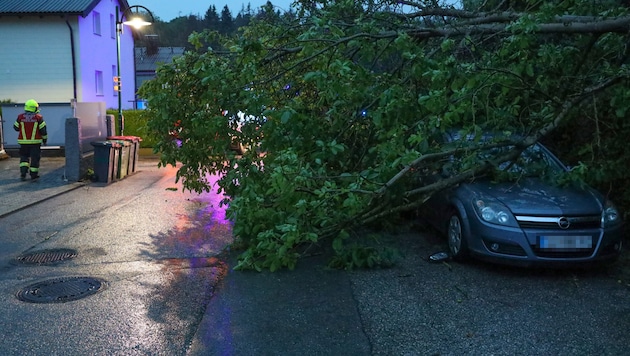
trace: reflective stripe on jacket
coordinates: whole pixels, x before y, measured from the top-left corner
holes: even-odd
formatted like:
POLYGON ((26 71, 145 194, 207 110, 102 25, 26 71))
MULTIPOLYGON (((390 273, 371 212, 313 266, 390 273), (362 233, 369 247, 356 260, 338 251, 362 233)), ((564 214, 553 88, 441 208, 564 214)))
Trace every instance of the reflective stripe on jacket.
POLYGON ((43 140, 47 140, 47 131, 45 122, 42 115, 28 112, 19 115, 14 124, 14 128, 18 133, 18 144, 42 144, 43 140))

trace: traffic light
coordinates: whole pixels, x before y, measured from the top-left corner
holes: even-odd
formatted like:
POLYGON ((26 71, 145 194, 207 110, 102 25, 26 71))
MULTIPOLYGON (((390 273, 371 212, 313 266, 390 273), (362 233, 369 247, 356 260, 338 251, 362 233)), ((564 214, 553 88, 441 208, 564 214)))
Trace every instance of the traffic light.
POLYGON ((114 86, 114 90, 118 92, 122 91, 121 90, 121 78, 118 76, 114 76, 113 78, 114 86))

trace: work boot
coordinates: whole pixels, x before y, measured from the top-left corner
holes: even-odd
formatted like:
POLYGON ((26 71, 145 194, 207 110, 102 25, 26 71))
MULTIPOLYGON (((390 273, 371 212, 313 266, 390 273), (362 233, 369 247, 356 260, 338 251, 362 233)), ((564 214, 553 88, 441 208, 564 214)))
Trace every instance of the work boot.
POLYGON ((34 175, 31 175, 31 179, 34 180, 38 179, 39 178, 41 177, 37 174, 34 175))
POLYGON ((26 179, 26 175, 20 175, 20 177, 21 181, 25 181, 26 179))

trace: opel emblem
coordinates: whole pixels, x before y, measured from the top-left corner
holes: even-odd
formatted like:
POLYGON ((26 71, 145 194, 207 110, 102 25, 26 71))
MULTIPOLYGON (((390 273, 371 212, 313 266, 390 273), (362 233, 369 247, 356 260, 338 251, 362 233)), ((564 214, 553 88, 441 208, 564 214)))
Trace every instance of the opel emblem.
POLYGON ((570 221, 565 217, 560 217, 557 222, 559 227, 562 229, 568 229, 570 226, 570 221))

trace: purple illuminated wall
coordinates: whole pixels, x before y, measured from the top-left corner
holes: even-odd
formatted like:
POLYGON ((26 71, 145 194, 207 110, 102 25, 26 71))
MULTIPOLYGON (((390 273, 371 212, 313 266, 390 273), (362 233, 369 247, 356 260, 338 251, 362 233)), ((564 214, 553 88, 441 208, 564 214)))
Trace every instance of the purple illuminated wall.
MULTIPOLYGON (((113 76, 116 75, 116 64, 117 60, 115 30, 115 12, 118 2, 114 0, 103 0, 84 18, 79 16, 78 29, 77 70, 80 78, 79 82, 80 100, 85 102, 104 101, 108 109, 118 108, 118 99, 114 92, 113 76), (94 32, 95 14, 100 14, 100 36, 94 32), (102 72, 102 92, 98 92, 96 71, 102 72)), ((122 92, 122 109, 134 109, 135 87, 135 77, 133 39, 131 29, 125 25, 121 37, 121 66, 122 92)))

